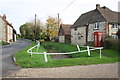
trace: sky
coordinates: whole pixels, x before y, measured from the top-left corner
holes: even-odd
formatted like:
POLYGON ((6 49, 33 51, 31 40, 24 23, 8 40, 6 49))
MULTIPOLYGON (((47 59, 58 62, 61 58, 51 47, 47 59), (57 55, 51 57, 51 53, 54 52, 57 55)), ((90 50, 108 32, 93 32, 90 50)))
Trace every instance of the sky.
POLYGON ((60 14, 60 18, 62 19, 62 23, 65 24, 72 24, 78 19, 80 15, 87 12, 95 9, 96 8, 96 4, 100 4, 101 8, 103 6, 105 6, 109 8, 114 11, 118 11, 118 4, 119 0, 74 0, 74 1, 70 6, 65 9, 64 8, 70 4, 73 0, 0 0, 0 15, 6 14, 7 18, 7 20, 11 23, 12 23, 13 26, 16 30, 18 34, 19 32, 19 27, 23 24, 27 22, 30 22, 35 19, 34 18, 35 14, 37 15, 37 19, 40 19, 42 23, 44 23, 45 25, 46 19, 49 17, 47 16, 51 16, 55 18, 56 18, 58 13, 60 14))

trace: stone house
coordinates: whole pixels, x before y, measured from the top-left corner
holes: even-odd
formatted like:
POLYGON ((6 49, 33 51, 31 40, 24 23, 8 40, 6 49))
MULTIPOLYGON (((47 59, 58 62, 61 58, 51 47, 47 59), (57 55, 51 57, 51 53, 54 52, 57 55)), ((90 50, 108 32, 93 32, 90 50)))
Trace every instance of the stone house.
POLYGON ((5 14, 2 16, 0 16, 0 31, 1 29, 0 33, 1 31, 0 36, 0 41, 9 42, 7 43, 14 42, 16 41, 16 31, 13 27, 12 24, 9 23, 6 19, 6 15, 5 14))
POLYGON ((62 43, 71 43, 71 36, 70 32, 71 30, 70 29, 71 25, 69 24, 61 24, 59 30, 58 37, 59 35, 59 42, 62 43))
POLYGON ((71 27, 71 43, 74 44, 84 45, 87 44, 92 41, 94 42, 95 40, 94 33, 97 32, 101 32, 102 34, 101 40, 103 41, 105 37, 110 36, 112 36, 114 39, 117 38, 117 34, 116 34, 118 30, 120 27, 120 22, 117 21, 119 21, 118 18, 118 14, 120 14, 119 12, 116 12, 111 10, 105 6, 101 7, 100 6, 98 3, 96 6, 96 9, 93 10, 83 14, 79 17, 71 27))

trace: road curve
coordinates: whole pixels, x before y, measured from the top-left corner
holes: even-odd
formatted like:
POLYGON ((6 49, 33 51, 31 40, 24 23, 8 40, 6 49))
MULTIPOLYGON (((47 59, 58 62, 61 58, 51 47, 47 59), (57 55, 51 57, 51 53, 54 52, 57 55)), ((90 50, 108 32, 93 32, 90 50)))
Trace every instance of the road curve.
POLYGON ((9 70, 15 70, 22 69, 20 67, 15 65, 13 61, 13 58, 12 57, 14 53, 28 46, 28 45, 32 45, 30 44, 32 43, 25 40, 17 40, 17 41, 11 44, 3 46, 2 49, 2 76, 5 76, 9 74, 9 72, 8 74, 9 70))

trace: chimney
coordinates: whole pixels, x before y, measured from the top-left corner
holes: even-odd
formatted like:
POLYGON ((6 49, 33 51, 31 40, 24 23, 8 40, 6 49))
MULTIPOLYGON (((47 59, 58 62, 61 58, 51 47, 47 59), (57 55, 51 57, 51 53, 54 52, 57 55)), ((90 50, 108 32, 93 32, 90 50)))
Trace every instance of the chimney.
POLYGON ((3 14, 3 18, 6 19, 6 14, 3 14))
POLYGON ((100 4, 96 4, 96 8, 100 8, 100 4))

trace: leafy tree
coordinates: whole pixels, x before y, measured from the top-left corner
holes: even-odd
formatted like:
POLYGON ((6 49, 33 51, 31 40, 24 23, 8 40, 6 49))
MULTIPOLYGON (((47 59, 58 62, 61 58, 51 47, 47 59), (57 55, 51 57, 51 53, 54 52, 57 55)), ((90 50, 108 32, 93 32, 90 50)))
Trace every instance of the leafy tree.
POLYGON ((34 40, 34 30, 36 33, 36 40, 39 40, 40 38, 40 33, 42 32, 43 26, 41 22, 39 21, 41 20, 37 20, 36 27, 36 32, 34 29, 34 22, 32 21, 33 22, 28 22, 20 26, 20 31, 22 38, 33 40, 34 40))
POLYGON ((46 21, 47 32, 46 30, 47 34, 47 40, 51 40, 49 39, 54 38, 57 36, 58 36, 58 30, 59 28, 58 23, 58 19, 56 18, 50 17, 50 15, 46 21))

